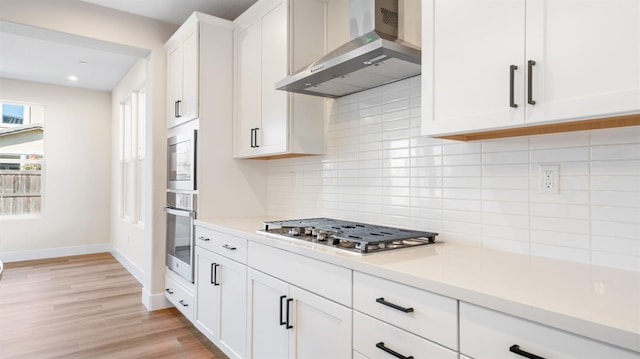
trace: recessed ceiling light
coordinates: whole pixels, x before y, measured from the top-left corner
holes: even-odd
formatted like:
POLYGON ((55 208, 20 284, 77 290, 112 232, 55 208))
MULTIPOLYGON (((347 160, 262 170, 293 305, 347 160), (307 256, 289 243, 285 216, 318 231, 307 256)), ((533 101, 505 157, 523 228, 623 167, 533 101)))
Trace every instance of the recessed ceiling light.
POLYGON ((74 75, 71 75, 67 77, 69 81, 70 81, 74 82, 78 80, 78 77, 74 75))

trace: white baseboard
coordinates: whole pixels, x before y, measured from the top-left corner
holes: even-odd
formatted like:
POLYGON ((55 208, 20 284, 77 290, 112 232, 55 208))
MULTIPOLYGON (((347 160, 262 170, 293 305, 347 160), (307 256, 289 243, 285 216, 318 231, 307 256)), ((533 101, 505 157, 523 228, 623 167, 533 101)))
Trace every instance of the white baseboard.
POLYGON ((120 262, 127 271, 135 277, 140 284, 144 285, 144 272, 124 254, 116 248, 112 246, 111 253, 114 258, 120 262))
POLYGON ((106 243, 104 244, 84 245, 78 246, 41 249, 21 251, 8 251, 0 252, 0 260, 6 263, 13 262, 32 260, 52 258, 88 254, 111 252, 113 248, 111 244, 106 243))
POLYGON ((149 311, 153 311, 173 307, 173 304, 165 297, 164 293, 154 294, 150 294, 147 290, 147 288, 142 288, 142 302, 149 311))

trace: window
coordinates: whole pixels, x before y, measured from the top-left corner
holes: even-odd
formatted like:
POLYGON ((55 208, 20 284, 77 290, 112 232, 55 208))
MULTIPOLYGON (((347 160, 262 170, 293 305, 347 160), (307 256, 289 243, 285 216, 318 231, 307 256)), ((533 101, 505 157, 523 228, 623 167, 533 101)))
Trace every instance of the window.
POLYGON ((131 93, 130 97, 120 104, 120 122, 121 126, 120 141, 121 150, 120 155, 121 179, 121 217, 124 221, 144 225, 144 197, 145 163, 146 105, 144 89, 142 89, 131 93))
POLYGON ((24 104, 5 101, 1 101, 0 106, 2 113, 2 120, 0 124, 0 217, 41 214, 42 206, 42 188, 43 180, 42 172, 44 164, 44 106, 31 104, 24 104))

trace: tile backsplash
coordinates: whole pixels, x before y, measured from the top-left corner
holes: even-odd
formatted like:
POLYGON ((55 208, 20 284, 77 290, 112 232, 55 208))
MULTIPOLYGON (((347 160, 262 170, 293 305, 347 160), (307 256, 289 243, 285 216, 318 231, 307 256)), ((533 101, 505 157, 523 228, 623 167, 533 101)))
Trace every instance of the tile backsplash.
POLYGON ((334 100, 331 105, 326 155, 269 161, 268 180, 268 215, 295 218, 322 216, 440 232, 439 240, 636 271, 640 271, 640 127, 633 127, 471 142, 457 142, 420 136, 420 77, 405 80, 334 100), (541 194, 538 189, 538 168, 540 164, 559 165, 559 194, 541 194))

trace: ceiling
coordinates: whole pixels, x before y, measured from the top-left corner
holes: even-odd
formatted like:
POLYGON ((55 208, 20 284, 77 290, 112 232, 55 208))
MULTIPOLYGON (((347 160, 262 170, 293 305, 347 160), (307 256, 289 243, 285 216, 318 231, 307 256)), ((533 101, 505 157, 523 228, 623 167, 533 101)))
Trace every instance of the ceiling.
MULTIPOLYGON (((0 20, 0 77, 104 91, 111 91, 137 61, 148 54, 147 50, 107 42, 6 21, 0 20), (75 76, 77 80, 70 80, 68 76, 75 76)), ((193 11, 199 11, 227 19, 234 19, 256 0, 79 0, 85 2, 176 24, 182 24, 193 11)))

